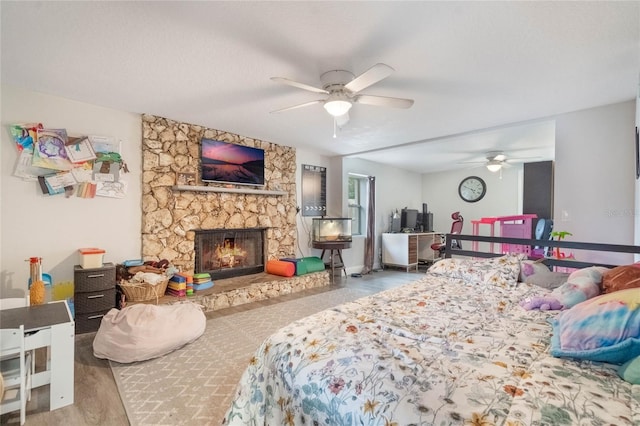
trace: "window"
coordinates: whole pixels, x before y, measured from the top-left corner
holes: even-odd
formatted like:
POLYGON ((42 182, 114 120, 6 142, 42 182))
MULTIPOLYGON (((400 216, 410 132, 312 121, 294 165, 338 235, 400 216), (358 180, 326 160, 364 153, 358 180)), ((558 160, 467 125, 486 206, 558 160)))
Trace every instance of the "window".
POLYGON ((364 177, 353 175, 349 175, 348 180, 348 212, 349 216, 352 220, 352 235, 364 235, 366 227, 367 197, 367 189, 368 181, 366 177, 364 177))

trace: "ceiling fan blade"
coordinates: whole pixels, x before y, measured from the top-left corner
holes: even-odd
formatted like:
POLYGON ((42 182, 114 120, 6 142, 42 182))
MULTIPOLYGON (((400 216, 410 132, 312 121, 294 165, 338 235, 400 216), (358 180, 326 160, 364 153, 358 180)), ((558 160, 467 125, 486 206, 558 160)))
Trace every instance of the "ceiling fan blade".
POLYGON ((392 67, 382 63, 378 63, 373 66, 363 73, 361 74, 345 85, 345 88, 353 93, 356 93, 378 82, 392 74, 394 70, 392 67))
POLYGON ((312 86, 285 78, 281 77, 271 77, 271 80, 277 82, 281 83, 316 93, 329 94, 329 92, 323 89, 312 86))
POLYGON ((296 105, 276 110, 270 112, 273 113, 278 113, 286 111, 304 107, 309 106, 315 104, 322 103, 325 101, 323 100, 316 100, 312 101, 296 105))
POLYGON ((410 108, 413 104, 415 100, 399 98, 378 96, 369 95, 359 95, 354 98, 354 102, 370 105, 379 106, 399 108, 410 108))

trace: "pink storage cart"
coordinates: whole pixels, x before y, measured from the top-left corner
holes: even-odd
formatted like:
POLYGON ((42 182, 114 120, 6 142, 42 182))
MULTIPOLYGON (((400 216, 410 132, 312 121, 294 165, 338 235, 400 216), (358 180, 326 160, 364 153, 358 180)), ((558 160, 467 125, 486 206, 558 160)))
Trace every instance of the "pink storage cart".
MULTIPOLYGON (((500 223, 500 233, 501 237, 512 238, 531 239, 532 220, 538 217, 536 214, 525 214, 523 215, 507 216, 499 217, 498 220, 500 223)), ((524 253, 530 256, 531 252, 531 247, 527 245, 520 245, 502 244, 501 253, 524 253)))
MULTIPOLYGON (((532 220, 538 217, 536 214, 525 214, 519 215, 495 217, 486 217, 479 220, 472 220, 472 229, 473 235, 479 235, 479 228, 480 224, 486 224, 490 226, 490 236, 495 236, 495 225, 497 221, 500 225, 500 237, 531 239, 532 220)), ((530 246, 506 244, 502 244, 500 253, 524 253, 529 255, 531 250, 530 246)), ((489 251, 494 252, 494 246, 491 242, 489 251)), ((472 245, 474 250, 478 249, 476 241, 472 245)))

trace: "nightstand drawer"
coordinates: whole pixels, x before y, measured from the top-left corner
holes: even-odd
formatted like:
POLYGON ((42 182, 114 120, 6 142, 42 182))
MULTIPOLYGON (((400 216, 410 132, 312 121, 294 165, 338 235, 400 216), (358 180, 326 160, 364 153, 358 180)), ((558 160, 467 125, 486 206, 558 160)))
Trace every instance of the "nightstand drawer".
POLYGON ((74 308, 76 315, 79 314, 108 310, 115 307, 116 295, 116 288, 111 288, 111 289, 92 292, 85 292, 75 293, 74 298, 74 308))
POLYGON ((76 264, 74 270, 74 289, 75 293, 82 292, 93 292, 102 290, 115 288, 116 280, 116 269, 114 264, 106 262, 102 268, 89 269, 85 269, 76 264))

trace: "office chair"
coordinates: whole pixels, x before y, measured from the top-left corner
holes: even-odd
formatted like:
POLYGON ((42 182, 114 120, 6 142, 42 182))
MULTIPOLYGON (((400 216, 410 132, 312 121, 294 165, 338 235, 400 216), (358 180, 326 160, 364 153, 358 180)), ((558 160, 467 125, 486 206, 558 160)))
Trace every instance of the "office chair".
MULTIPOLYGON (((460 234, 462 230, 464 222, 464 218, 460 214, 460 212, 455 212, 450 216, 453 220, 450 233, 453 234, 460 234)), ((435 243, 431 245, 431 249, 435 252, 437 251, 439 253, 439 257, 443 256, 446 246, 446 240, 439 243, 435 243)), ((462 249, 461 243, 457 240, 452 239, 450 248, 455 249, 462 249)))
MULTIPOLYGON (((537 222, 535 230, 535 240, 552 240, 551 233, 553 229, 553 220, 549 219, 540 218, 537 222)), ((538 258, 546 257, 550 256, 550 252, 549 247, 543 247, 538 245, 532 248, 531 257, 538 258)))

